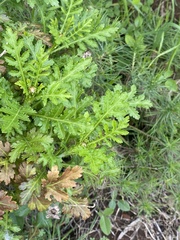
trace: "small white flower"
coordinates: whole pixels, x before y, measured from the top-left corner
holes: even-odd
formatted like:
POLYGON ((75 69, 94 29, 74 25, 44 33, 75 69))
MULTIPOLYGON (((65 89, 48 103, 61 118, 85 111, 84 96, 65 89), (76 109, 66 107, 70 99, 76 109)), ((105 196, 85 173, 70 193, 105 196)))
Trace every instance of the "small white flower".
POLYGON ((32 94, 35 93, 36 89, 36 88, 32 86, 32 87, 29 88, 29 90, 32 94))
POLYGON ((86 51, 83 55, 82 57, 84 58, 91 57, 91 55, 92 55, 90 51, 86 51))
POLYGON ((48 210, 45 212, 47 213, 46 218, 56 219, 60 219, 59 214, 60 214, 60 210, 58 206, 49 206, 48 210))

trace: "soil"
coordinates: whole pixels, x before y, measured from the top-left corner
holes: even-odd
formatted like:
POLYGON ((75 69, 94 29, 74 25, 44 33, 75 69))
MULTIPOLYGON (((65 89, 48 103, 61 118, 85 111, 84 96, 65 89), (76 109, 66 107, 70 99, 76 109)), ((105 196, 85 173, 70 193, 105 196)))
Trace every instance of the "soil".
MULTIPOLYGON (((153 7, 154 10, 160 6, 161 9, 164 13, 164 15, 168 6, 170 9, 171 1, 172 0, 155 0, 152 7, 153 7)), ((174 16, 176 20, 174 21, 178 22, 180 19, 180 0, 175 0, 175 16, 174 16)))
MULTIPOLYGON (((157 213, 150 218, 142 214, 140 216, 135 212, 130 211, 128 212, 122 212, 119 208, 115 208, 114 213, 110 217, 112 229, 110 235, 106 236, 100 229, 99 221, 99 217, 97 213, 98 209, 103 210, 108 207, 108 200, 111 194, 111 189, 102 190, 98 191, 96 200, 94 203, 94 207, 92 210, 92 216, 84 222, 78 219, 72 219, 70 228, 75 228, 72 237, 71 235, 71 240, 79 240, 78 236, 82 236, 86 235, 86 238, 83 238, 83 240, 99 240, 104 237, 107 237, 102 240, 166 240, 180 240, 180 228, 179 230, 180 222, 180 212, 176 211, 162 199, 160 200, 164 202, 164 208, 157 208, 157 213)), ((130 203, 134 209, 135 202, 134 205, 130 203)), ((163 199, 166 199, 165 195, 163 199)), ((158 201, 157 204, 158 207, 158 201)))

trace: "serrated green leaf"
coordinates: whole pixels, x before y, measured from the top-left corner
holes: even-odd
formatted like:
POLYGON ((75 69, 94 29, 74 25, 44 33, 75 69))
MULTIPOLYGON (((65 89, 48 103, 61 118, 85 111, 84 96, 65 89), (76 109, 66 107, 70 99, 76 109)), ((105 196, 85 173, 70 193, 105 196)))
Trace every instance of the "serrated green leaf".
POLYGON ((1 121, 2 121, 1 125, 1 129, 3 133, 11 134, 15 133, 13 132, 15 131, 19 133, 22 133, 22 130, 25 130, 25 126, 23 122, 28 122, 30 121, 29 117, 30 115, 35 113, 35 111, 28 105, 27 104, 21 105, 18 102, 14 101, 12 102, 8 102, 6 107, 4 107, 0 108, 0 111, 3 115, 1 121))
POLYGON ((56 105, 60 103, 66 104, 67 100, 72 97, 72 95, 68 93, 66 89, 61 89, 63 88, 59 89, 58 86, 57 88, 58 82, 52 82, 52 84, 47 87, 42 93, 43 104, 46 105, 48 100, 49 99, 52 103, 56 105))
POLYGON ((52 227, 52 219, 50 219, 46 218, 46 214, 48 214, 44 211, 45 212, 39 212, 37 215, 37 227, 39 228, 43 228, 52 227))
POLYGON ((77 5, 82 2, 80 0, 77 4, 75 0, 71 0, 68 6, 68 12, 65 10, 68 5, 64 4, 61 9, 65 16, 61 18, 62 23, 61 25, 61 29, 58 30, 58 25, 56 19, 51 21, 49 28, 52 35, 54 36, 56 44, 61 46, 54 51, 65 48, 72 47, 76 45, 85 50, 86 46, 97 47, 97 41, 105 42, 107 39, 112 37, 112 35, 116 33, 119 27, 119 23, 115 21, 110 25, 107 19, 103 16, 96 10, 90 11, 84 11, 83 13, 79 14, 82 10, 79 6, 74 12, 73 7, 76 3, 77 5), (79 11, 79 13, 76 12, 79 11))
POLYGON ((39 158, 38 159, 38 163, 42 164, 43 166, 47 166, 51 169, 54 165, 60 165, 62 161, 62 159, 58 157, 53 153, 53 149, 52 148, 48 148, 45 153, 41 153, 39 158))
POLYGON ((35 129, 32 129, 31 131, 27 133, 27 135, 13 143, 12 146, 12 150, 10 153, 10 161, 13 162, 14 162, 22 155, 27 159, 30 161, 32 161, 36 162, 39 157, 39 153, 42 153, 47 151, 47 149, 52 148, 53 148, 51 144, 53 143, 53 139, 50 136, 44 135, 40 133, 35 131, 35 129))
POLYGON ((4 78, 0 78, 0 97, 1 101, 0 106, 5 107, 7 106, 8 102, 12 100, 13 98, 13 94, 10 84, 10 82, 4 78))
POLYGON ((109 160, 113 161, 113 159, 109 156, 107 155, 106 150, 105 148, 101 148, 97 149, 88 147, 78 147, 74 149, 74 152, 83 158, 84 163, 88 164, 88 166, 90 169, 94 174, 98 174, 103 166, 104 165, 106 164, 107 166, 109 160))

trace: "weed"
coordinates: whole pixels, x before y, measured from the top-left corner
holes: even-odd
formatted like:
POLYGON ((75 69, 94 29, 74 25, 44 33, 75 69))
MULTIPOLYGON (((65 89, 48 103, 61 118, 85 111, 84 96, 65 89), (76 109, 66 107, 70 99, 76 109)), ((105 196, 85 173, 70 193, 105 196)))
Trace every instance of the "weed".
MULTIPOLYGON (((166 14, 163 14, 163 5, 153 11, 151 6, 154 1, 126 1, 116 2, 109 1, 55 0, 51 1, 17 0, 10 4, 8 0, 0 2, 0 37, 1 41, 0 66, 0 176, 1 187, 0 196, 1 237, 5 239, 28 237, 30 239, 67 239, 73 234, 71 225, 75 218, 85 220, 91 217, 90 210, 94 208, 93 202, 99 198, 95 193, 91 198, 92 191, 96 192, 101 185, 107 183, 114 188, 107 200, 109 205, 97 210, 101 230, 108 236, 111 231, 111 215, 116 207, 122 211, 129 211, 133 207, 141 214, 150 215, 162 205, 157 200, 157 196, 166 195, 167 202, 173 202, 173 207, 179 207, 179 128, 179 54, 180 50, 179 33, 179 25, 174 20, 175 2, 171 1, 166 14)), ((92 221, 91 230, 97 224, 92 221)))

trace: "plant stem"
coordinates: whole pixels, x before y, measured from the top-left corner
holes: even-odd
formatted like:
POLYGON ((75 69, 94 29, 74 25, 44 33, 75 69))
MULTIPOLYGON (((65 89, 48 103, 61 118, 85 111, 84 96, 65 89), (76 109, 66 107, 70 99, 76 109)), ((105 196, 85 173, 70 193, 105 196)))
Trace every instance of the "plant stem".
POLYGON ((130 125, 129 128, 130 129, 135 130, 133 131, 138 132, 144 135, 149 138, 153 139, 159 142, 160 144, 164 145, 162 141, 159 139, 150 135, 135 127, 130 125))
POLYGON ((124 15, 126 19, 127 17, 128 23, 129 21, 129 16, 128 5, 127 0, 123 0, 124 8, 124 15))
POLYGON ((53 228, 52 239, 55 239, 55 233, 57 224, 57 220, 55 220, 54 223, 53 228))
POLYGON ((0 5, 1 5, 8 0, 5 0, 1 2, 0 5))

